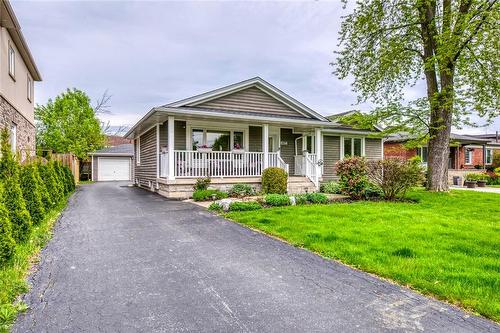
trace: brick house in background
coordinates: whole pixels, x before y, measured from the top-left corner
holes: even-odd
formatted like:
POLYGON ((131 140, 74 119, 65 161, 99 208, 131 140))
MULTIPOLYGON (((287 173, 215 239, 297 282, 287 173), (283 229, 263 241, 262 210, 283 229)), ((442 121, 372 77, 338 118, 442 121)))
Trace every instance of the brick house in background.
POLYGON ((129 139, 128 139, 122 136, 116 135, 107 135, 107 142, 106 146, 109 147, 113 147, 124 144, 131 144, 133 140, 129 139))
POLYGON ((35 146, 34 101, 34 81, 41 81, 41 76, 24 38, 18 21, 9 2, 2 0, 0 4, 0 126, 9 129, 11 133, 11 142, 13 150, 21 152, 21 158, 35 153, 35 146))
MULTIPOLYGON (((498 134, 476 135, 462 135, 452 133, 450 142, 449 161, 448 166, 450 170, 469 170, 484 169, 493 162, 493 154, 500 151, 500 142, 498 134)), ((417 155, 421 157, 424 164, 427 164, 428 150, 426 146, 410 149, 405 148, 404 144, 409 140, 409 136, 402 134, 396 134, 391 136, 384 141, 384 158, 401 158, 408 159, 417 155)))

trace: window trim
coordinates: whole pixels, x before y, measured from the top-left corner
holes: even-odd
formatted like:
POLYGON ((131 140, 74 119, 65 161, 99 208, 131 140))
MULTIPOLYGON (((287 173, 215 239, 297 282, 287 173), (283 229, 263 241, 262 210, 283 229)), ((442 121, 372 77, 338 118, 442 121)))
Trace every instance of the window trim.
POLYGON ((472 148, 465 148, 464 155, 464 164, 467 165, 472 165, 473 163, 473 155, 474 149, 472 148), (470 152, 470 159, 468 163, 467 161, 467 157, 470 152))
POLYGON ((16 56, 16 52, 10 41, 9 40, 8 47, 8 71, 11 78, 15 81, 16 81, 15 76, 16 62, 15 60, 16 56))
POLYGON ((361 153, 360 157, 364 157, 366 156, 366 152, 365 147, 366 149, 365 141, 365 137, 363 136, 341 136, 340 139, 340 158, 341 160, 345 158, 346 153, 344 150, 345 143, 344 145, 345 140, 351 140, 351 153, 350 157, 355 156, 354 154, 353 156, 354 148, 354 139, 361 139, 361 153))
POLYGON ((32 102, 33 96, 33 81, 30 76, 31 75, 27 74, 27 98, 30 103, 32 102))
POLYGON ((491 165, 493 163, 493 159, 494 151, 492 148, 486 148, 485 151, 485 164, 487 165, 491 165), (489 158, 490 156, 490 160, 488 163, 488 150, 490 153, 489 158))
POLYGON ((192 134, 193 130, 203 130, 203 143, 201 144, 206 144, 206 136, 207 130, 214 130, 230 132, 230 151, 234 150, 234 132, 243 132, 243 151, 249 152, 249 132, 248 127, 232 127, 212 126, 196 123, 194 122, 186 125, 186 151, 193 151, 192 142, 192 134))
POLYGON ((416 155, 419 156, 422 162, 422 164, 427 164, 429 155, 428 146, 420 146, 416 148, 416 155), (427 159, 425 162, 424 160, 424 156, 423 151, 424 147, 427 151, 427 159))
POLYGON ((12 121, 10 128, 10 139, 11 149, 14 154, 16 153, 17 149, 17 124, 13 122, 12 121))
POLYGON ((139 166, 141 162, 140 160, 141 160, 140 143, 140 137, 141 136, 137 137, 135 144, 136 146, 136 150, 135 154, 136 164, 137 165, 139 166))

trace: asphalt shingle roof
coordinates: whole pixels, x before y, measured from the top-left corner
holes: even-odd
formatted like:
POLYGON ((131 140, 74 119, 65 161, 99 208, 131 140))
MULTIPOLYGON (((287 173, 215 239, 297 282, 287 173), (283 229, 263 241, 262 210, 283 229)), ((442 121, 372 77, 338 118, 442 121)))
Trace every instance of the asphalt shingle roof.
POLYGON ((93 155, 105 155, 109 154, 118 155, 128 155, 133 156, 134 154, 134 149, 133 144, 123 144, 119 145, 105 148, 94 152, 93 155))

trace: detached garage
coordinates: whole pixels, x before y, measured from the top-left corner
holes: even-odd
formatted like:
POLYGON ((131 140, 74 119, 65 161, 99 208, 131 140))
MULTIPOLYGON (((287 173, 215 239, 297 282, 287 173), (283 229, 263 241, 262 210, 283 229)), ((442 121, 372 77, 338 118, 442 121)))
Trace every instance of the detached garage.
POLYGON ((92 157, 92 181, 130 181, 132 180, 134 148, 132 144, 124 144, 116 146, 105 148, 90 154, 92 157))

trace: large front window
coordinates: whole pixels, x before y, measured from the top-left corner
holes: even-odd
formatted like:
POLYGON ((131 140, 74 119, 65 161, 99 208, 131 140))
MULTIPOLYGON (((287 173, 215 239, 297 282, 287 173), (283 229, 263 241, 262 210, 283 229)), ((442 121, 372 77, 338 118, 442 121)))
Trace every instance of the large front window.
POLYGON ((191 141, 191 145, 193 150, 198 150, 198 148, 210 148, 214 151, 230 151, 234 149, 244 149, 244 131, 227 131, 223 130, 203 129, 199 128, 197 129, 192 129, 191 141))
POLYGON ((344 153, 344 157, 358 156, 362 156, 364 155, 363 151, 363 147, 362 138, 344 138, 344 147, 343 145, 344 153))

